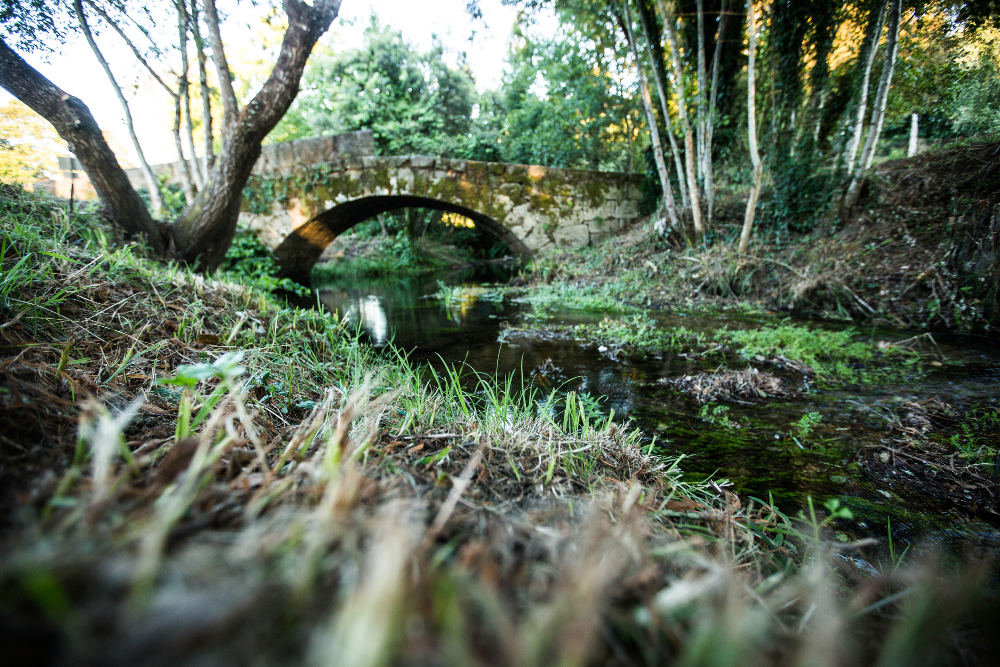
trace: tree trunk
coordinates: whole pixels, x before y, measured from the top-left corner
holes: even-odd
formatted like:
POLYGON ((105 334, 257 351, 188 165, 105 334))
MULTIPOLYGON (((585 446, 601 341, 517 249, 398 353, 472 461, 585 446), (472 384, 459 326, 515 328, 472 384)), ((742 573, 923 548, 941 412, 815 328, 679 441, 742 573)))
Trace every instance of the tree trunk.
POLYGON ((127 176, 104 139, 100 129, 86 105, 50 82, 0 40, 0 84, 6 89, 52 124, 80 161, 104 206, 106 216, 127 233, 144 235, 155 251, 164 252, 167 244, 165 237, 149 213, 144 203, 132 187, 127 176))
POLYGON ((217 10, 214 0, 205 0, 205 16, 209 31, 209 38, 212 51, 212 56, 218 77, 223 109, 223 133, 234 125, 239 111, 232 83, 232 77, 223 47, 217 10))
POLYGON ((901 0, 894 0, 890 12, 887 40, 886 57, 873 109, 872 126, 866 140, 861 162, 863 170, 867 171, 871 167, 877 147, 885 117, 888 97, 897 57, 898 38, 901 9, 901 0))
POLYGON ((911 116, 911 122, 908 146, 907 157, 912 157, 917 153, 918 147, 918 114, 914 112, 911 116))
POLYGON ((650 95, 646 77, 634 38, 631 22, 631 14, 627 0, 625 1, 625 19, 621 21, 625 35, 634 59, 639 77, 641 96, 650 134, 654 158, 664 197, 664 205, 671 228, 679 229, 679 217, 677 213, 662 148, 657 122, 650 95))
POLYGON ((719 15, 719 23, 713 51, 711 80, 709 96, 705 142, 704 188, 706 201, 707 219, 711 221, 714 215, 714 167, 712 153, 714 130, 714 124, 716 112, 721 49, 728 18, 728 0, 722 0, 719 15))
POLYGON ((687 102, 683 84, 683 76, 680 59, 679 40, 676 31, 676 16, 672 9, 664 5, 663 1, 659 0, 664 17, 665 30, 671 51, 671 58, 673 66, 675 94, 678 101, 678 114, 684 135, 685 148, 684 152, 686 176, 693 224, 696 235, 703 237, 706 230, 702 216, 696 174, 694 137, 687 110, 687 102))
POLYGON ((756 126, 755 82, 756 38, 756 28, 753 4, 752 0, 748 4, 748 18, 749 48, 747 78, 748 98, 747 102, 748 126, 748 141, 753 172, 753 180, 747 203, 738 249, 742 253, 746 251, 752 231, 755 215, 755 210, 761 187, 762 175, 762 164, 758 150, 756 126))
POLYGON ((697 87, 696 124, 696 168, 699 179, 704 189, 705 177, 705 159, 707 123, 707 67, 705 50, 704 27, 704 0, 696 0, 697 60, 697 87))
POLYGON ((850 211, 855 205, 860 194, 861 186, 865 174, 871 167, 884 120, 888 95, 895 65, 901 7, 901 0, 891 0, 891 4, 887 42, 886 57, 873 109, 871 123, 863 151, 855 168, 844 201, 843 211, 850 211))
POLYGON ((658 47, 658 38, 654 33, 654 15, 646 10, 645 6, 640 2, 639 13, 647 46, 647 50, 651 63, 654 79, 658 93, 663 121, 674 164, 682 207, 689 208, 689 201, 684 170, 681 158, 671 125, 666 88, 662 49, 658 47))
POLYGON ((186 140, 191 153, 191 166, 184 168, 189 170, 194 186, 200 191, 204 186, 204 179, 198 165, 196 153, 193 129, 193 120, 191 112, 190 85, 188 77, 189 69, 189 61, 187 52, 189 21, 185 0, 175 0, 175 4, 178 14, 178 39, 181 61, 181 68, 178 79, 179 83, 178 94, 182 104, 183 110, 186 140))
MULTIPOLYGON (((273 71, 230 129, 208 184, 172 227, 173 240, 182 259, 195 262, 204 270, 214 269, 223 258, 234 234, 244 185, 261 150, 261 142, 286 112, 296 94, 306 61, 317 40, 328 28, 339 11, 340 0, 283 0, 289 23, 273 71)), ((0 84, 52 124, 79 158, 98 194, 112 223, 128 232, 145 235, 155 251, 165 253, 168 247, 167 238, 152 218, 108 146, 86 105, 51 83, 0 40, 0 84)))
POLYGON ((196 194, 192 176, 189 164, 185 156, 181 137, 182 107, 181 98, 179 94, 174 94, 174 121, 171 130, 178 158, 178 162, 181 168, 180 179, 185 198, 186 205, 190 205, 194 201, 196 194))
POLYGON ((328 28, 339 11, 340 0, 315 0, 311 6, 300 0, 284 0, 289 26, 285 33, 274 69, 260 90, 239 115, 233 127, 226 130, 226 140, 208 182, 174 226, 174 238, 181 258, 196 263, 203 269, 212 270, 221 262, 235 232, 243 188, 260 153, 262 141, 284 115, 297 93, 306 61, 317 40, 328 28))
POLYGON ((140 143, 135 131, 133 119, 129 105, 107 62, 99 48, 94 38, 84 13, 81 0, 74 0, 73 4, 80 26, 91 49, 106 75, 123 109, 128 132, 140 164, 140 168, 146 183, 154 215, 162 217, 163 205, 158 181, 146 159, 140 143))
POLYGON ((184 193, 186 203, 191 203, 194 198, 194 191, 182 146, 180 133, 181 113, 180 97, 151 66, 135 45, 113 19, 105 12, 101 6, 91 1, 87 0, 87 5, 100 15, 109 26, 113 28, 130 49, 136 59, 171 98, 174 102, 174 123, 172 129, 172 134, 178 157, 178 162, 184 167, 179 177, 184 193))
POLYGON ((211 102, 211 91, 208 84, 206 63, 205 44, 202 38, 199 23, 200 19, 198 13, 197 0, 191 0, 191 28, 194 39, 198 62, 199 82, 202 101, 203 157, 201 162, 203 177, 207 181, 208 173, 214 162, 214 138, 211 102))
POLYGON ((845 163, 848 175, 854 172, 859 147, 864 128, 866 114, 871 72, 873 66, 886 16, 886 7, 882 6, 878 11, 877 17, 873 16, 872 26, 873 30, 866 37, 865 41, 869 43, 865 59, 860 88, 860 95, 853 128, 845 153, 845 163))
MULTIPOLYGON (((187 41, 186 14, 183 4, 183 0, 175 0, 175 7, 177 11, 178 45, 181 52, 182 69, 177 75, 177 90, 175 96, 174 123, 172 130, 179 163, 181 167, 181 179, 187 205, 191 206, 196 196, 196 186, 199 186, 196 176, 197 170, 194 174, 184 152, 181 130, 186 103, 188 86, 186 45, 187 41)), ((190 111, 188 105, 188 123, 190 127, 190 111)), ((194 159, 193 142, 191 148, 193 161, 194 159)))

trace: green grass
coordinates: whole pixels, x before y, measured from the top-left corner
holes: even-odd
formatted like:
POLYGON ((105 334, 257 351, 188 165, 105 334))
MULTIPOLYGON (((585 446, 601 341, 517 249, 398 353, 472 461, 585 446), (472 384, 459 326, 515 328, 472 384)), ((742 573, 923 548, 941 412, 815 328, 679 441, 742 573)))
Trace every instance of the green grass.
POLYGON ((851 329, 837 330, 821 329, 786 323, 746 329, 724 329, 716 332, 715 339, 733 347, 746 360, 772 360, 815 375, 823 381, 860 384, 895 381, 919 376, 921 355, 905 347, 878 344, 859 340, 859 334, 851 329))
POLYGON ((96 216, 66 217, 60 203, 3 195, 0 361, 7 392, 0 392, 0 451, 5 488, 17 489, 16 512, 4 495, 5 538, 0 548, 0 627, 26 629, 10 639, 10 652, 40 655, 40 661, 272 664, 505 663, 518 665, 624 663, 803 662, 818 655, 842 663, 898 657, 950 646, 948 630, 961 620, 965 642, 981 617, 968 614, 987 576, 985 568, 942 580, 903 567, 879 580, 862 581, 831 555, 824 531, 850 518, 834 503, 791 518, 768 503, 741 501, 726 489, 683 480, 678 461, 640 450, 638 433, 606 416, 594 396, 518 392, 516 379, 476 375, 463 366, 420 371, 398 350, 382 355, 359 343, 353 331, 320 311, 292 308, 255 287, 209 278, 148 257, 144 247, 119 240, 96 216))
POLYGON ((705 346, 707 337, 703 334, 681 327, 663 329, 651 318, 643 313, 617 318, 605 318, 598 323, 577 325, 572 328, 572 333, 575 338, 616 350, 621 349, 631 353, 650 354, 684 350, 699 350, 705 346))

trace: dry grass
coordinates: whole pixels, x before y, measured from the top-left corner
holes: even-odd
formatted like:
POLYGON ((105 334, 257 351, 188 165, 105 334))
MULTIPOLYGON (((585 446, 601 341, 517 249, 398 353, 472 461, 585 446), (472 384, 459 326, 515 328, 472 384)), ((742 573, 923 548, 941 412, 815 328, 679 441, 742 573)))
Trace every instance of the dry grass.
POLYGON ((532 397, 512 396, 503 383, 484 379, 476 395, 463 391, 455 375, 427 378, 400 359, 376 358, 339 325, 318 313, 285 308, 256 293, 143 260, 135 246, 113 246, 53 208, 31 211, 24 201, 4 212, 2 309, 0 375, 0 445, 4 490, 0 577, 0 633, 8 655, 23 663, 280 664, 607 664, 842 663, 879 657, 889 662, 944 650, 986 657, 987 639, 965 615, 986 570, 947 580, 916 570, 865 577, 850 559, 830 558, 832 552, 853 554, 861 545, 833 546, 821 536, 832 519, 814 515, 803 524, 716 487, 684 483, 676 463, 637 450, 635 435, 612 423, 554 422, 532 397), (948 643, 956 620, 968 635, 957 649, 948 643))
POLYGON ((746 404, 768 398, 784 398, 798 395, 799 391, 786 380, 774 374, 760 371, 753 366, 741 371, 724 370, 720 369, 712 373, 702 373, 684 376, 666 381, 678 388, 681 392, 691 396, 700 404, 722 400, 725 401, 746 404))

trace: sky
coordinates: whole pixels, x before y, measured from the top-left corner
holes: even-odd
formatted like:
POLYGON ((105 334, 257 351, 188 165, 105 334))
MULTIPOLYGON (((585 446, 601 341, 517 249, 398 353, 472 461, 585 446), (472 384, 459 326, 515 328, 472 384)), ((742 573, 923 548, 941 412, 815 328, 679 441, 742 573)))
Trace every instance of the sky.
MULTIPOLYGON (((374 12, 382 23, 400 31, 406 40, 421 50, 430 49, 433 34, 453 53, 464 52, 480 91, 500 85, 510 34, 518 10, 502 5, 501 0, 480 0, 482 19, 472 19, 466 10, 466 0, 344 0, 338 18, 320 42, 338 50, 360 46, 363 32, 374 12)), ((29 62, 57 85, 83 100, 90 108, 101 127, 112 135, 111 145, 121 157, 136 163, 123 118, 123 113, 113 90, 82 36, 70 40, 46 61, 37 56, 26 56, 29 62)), ((165 93, 147 85, 136 87, 140 71, 129 51, 109 32, 99 37, 99 42, 130 102, 138 134, 149 162, 153 164, 177 159, 170 132, 173 103, 165 93)), ((222 12, 230 5, 236 19, 222 27, 227 56, 234 70, 240 58, 253 58, 260 50, 245 14, 252 10, 248 2, 217 1, 222 12)), ((174 43, 174 33, 166 30, 162 38, 174 43)), ((0 103, 11 98, 5 91, 0 90, 0 103)))

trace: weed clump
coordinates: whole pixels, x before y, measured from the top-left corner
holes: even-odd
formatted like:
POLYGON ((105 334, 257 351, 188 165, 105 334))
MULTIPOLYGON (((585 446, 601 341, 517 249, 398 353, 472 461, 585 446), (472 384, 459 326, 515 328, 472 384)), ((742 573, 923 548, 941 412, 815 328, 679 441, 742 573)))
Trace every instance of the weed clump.
POLYGON ((784 379, 771 373, 763 372, 752 366, 742 371, 721 370, 711 373, 701 373, 670 379, 664 379, 664 383, 673 385, 681 392, 693 397, 700 405, 720 400, 747 404, 764 399, 793 397, 800 392, 784 379))
POLYGON ((838 331, 812 328, 791 324, 745 329, 724 329, 716 332, 715 339, 733 346, 742 358, 759 362, 769 361, 815 377, 824 382, 867 384, 878 382, 899 381, 918 372, 919 355, 907 347, 867 343, 857 340, 857 332, 850 329, 838 331))

